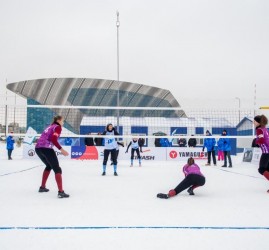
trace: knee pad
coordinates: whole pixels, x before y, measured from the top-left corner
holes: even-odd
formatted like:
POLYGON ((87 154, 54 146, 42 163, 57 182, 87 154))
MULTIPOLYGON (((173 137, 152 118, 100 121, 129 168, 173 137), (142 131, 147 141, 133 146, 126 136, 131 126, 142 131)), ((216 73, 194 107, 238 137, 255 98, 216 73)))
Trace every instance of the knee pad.
POLYGON ((175 196, 176 195, 176 191, 175 190, 171 190, 168 192, 168 196, 171 197, 175 196))

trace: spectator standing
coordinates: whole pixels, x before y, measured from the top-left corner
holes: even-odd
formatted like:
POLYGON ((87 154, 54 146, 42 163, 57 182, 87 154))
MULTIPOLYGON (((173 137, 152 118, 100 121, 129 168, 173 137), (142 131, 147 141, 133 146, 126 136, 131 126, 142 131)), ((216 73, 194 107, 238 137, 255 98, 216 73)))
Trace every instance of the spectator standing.
MULTIPOLYGON (((84 141, 86 146, 94 146, 94 141, 92 137, 86 137, 84 141)), ((89 135, 91 135, 90 131, 88 134, 89 135)))
POLYGON ((196 138, 190 138, 188 141, 188 146, 191 147, 196 147, 197 143, 197 142, 196 138))
POLYGON ((218 151, 218 161, 221 161, 219 160, 223 161, 224 159, 223 144, 223 142, 220 138, 217 143, 218 151))
POLYGON ((178 138, 178 143, 179 147, 186 147, 187 143, 185 138, 180 138, 179 140, 178 138))
MULTIPOLYGON (((96 137, 94 140, 96 146, 103 146, 103 138, 100 137, 96 137)), ((101 135, 101 134, 99 131, 97 135, 101 135)))
POLYGON ((15 141, 13 137, 13 131, 9 133, 11 134, 7 137, 6 142, 6 147, 8 154, 8 160, 12 160, 11 154, 12 156, 12 152, 14 149, 14 145, 15 141))
MULTIPOLYGON (((230 139, 228 138, 220 138, 219 140, 222 145, 224 154, 224 165, 221 167, 227 167, 227 157, 228 159, 229 165, 228 167, 232 167, 232 162, 230 154, 231 148, 230 139)), ((228 134, 226 130, 224 129, 222 133, 222 136, 227 136, 228 134)))
MULTIPOLYGON (((211 164, 211 154, 212 156, 214 166, 216 166, 215 148, 216 141, 215 138, 206 138, 205 140, 204 138, 203 152, 205 147, 207 149, 208 159, 206 166, 210 166, 211 164)), ((210 137, 212 136, 210 132, 209 131, 208 129, 206 132, 206 136, 210 137)))

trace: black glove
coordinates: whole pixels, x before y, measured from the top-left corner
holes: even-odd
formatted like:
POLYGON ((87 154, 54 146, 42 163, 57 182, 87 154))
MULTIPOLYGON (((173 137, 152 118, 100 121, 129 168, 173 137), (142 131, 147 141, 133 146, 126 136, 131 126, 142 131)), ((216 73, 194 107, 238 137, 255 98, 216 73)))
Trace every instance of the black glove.
POLYGON ((127 151, 124 153, 128 153, 128 151, 127 151))

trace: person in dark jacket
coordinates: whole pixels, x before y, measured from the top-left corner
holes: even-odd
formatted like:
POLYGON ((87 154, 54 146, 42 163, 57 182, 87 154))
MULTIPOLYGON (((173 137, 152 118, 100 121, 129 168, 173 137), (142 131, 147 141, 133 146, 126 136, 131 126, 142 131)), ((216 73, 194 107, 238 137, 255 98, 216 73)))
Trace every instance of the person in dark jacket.
POLYGON ((154 142, 155 147, 161 147, 160 138, 156 138, 154 142))
MULTIPOLYGON (((94 146, 94 141, 92 137, 86 137, 85 140, 85 145, 88 146, 94 146)), ((88 133, 88 135, 91 135, 91 133, 88 133)))
POLYGON ((186 147, 187 143, 185 138, 180 138, 179 140, 178 138, 178 143, 179 147, 186 147))
POLYGON ((14 145, 15 141, 13 137, 13 132, 11 132, 11 134, 7 137, 6 142, 6 146, 8 153, 8 160, 12 160, 11 154, 12 156, 12 152, 14 149, 14 145))
MULTIPOLYGON (((103 138, 100 137, 96 137, 94 140, 96 146, 103 146, 103 138)), ((97 135, 101 135, 101 134, 99 131, 97 135)))
MULTIPOLYGON (((206 138, 205 140, 204 138, 203 152, 205 147, 207 149, 208 157, 208 161, 206 165, 206 166, 210 166, 211 164, 211 154, 212 156, 214 166, 216 166, 215 147, 214 149, 216 142, 217 141, 213 138, 206 138)), ((210 137, 212 136, 210 132, 209 131, 208 129, 206 132, 206 136, 210 137)))
POLYGON ((196 138, 190 138, 188 141, 188 146, 191 147, 196 147, 197 143, 197 142, 196 138))
POLYGON ((145 139, 144 138, 140 138, 138 139, 138 143, 140 150, 140 152, 143 153, 142 148, 143 147, 145 143, 145 139))

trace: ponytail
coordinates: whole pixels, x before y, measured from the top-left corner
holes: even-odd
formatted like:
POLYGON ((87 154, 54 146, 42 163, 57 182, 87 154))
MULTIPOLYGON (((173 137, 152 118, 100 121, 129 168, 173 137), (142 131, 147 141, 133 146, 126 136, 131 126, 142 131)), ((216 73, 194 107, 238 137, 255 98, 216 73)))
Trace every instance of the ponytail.
POLYGON ((190 166, 194 164, 195 163, 193 158, 191 157, 190 157, 187 162, 188 165, 190 166))
POLYGON ((59 120, 62 120, 64 118, 60 115, 56 115, 58 116, 54 116, 53 121, 53 123, 55 123, 59 120))
POLYGON ((268 124, 268 120, 266 116, 265 115, 261 115, 260 118, 260 124, 263 128, 264 127, 268 124))

